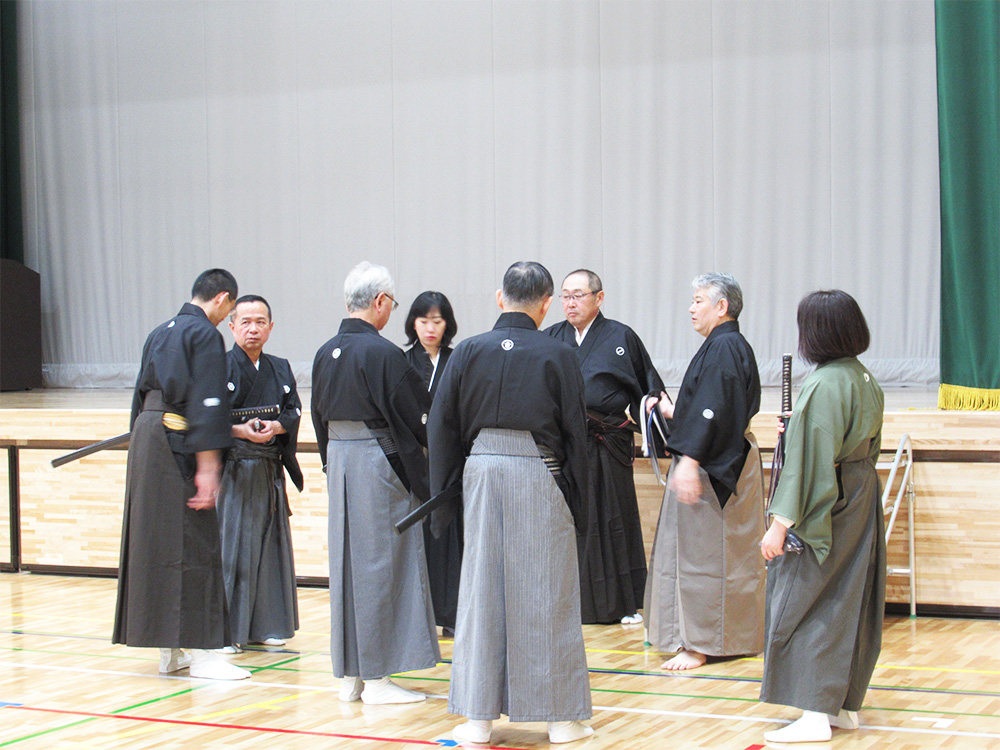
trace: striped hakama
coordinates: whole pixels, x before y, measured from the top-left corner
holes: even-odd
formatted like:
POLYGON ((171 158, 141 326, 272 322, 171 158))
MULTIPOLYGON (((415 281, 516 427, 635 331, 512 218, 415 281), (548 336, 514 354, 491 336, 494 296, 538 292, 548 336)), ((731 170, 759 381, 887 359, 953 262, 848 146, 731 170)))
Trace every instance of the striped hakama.
MULTIPOLYGON (((649 642, 661 651, 676 651, 682 648, 711 656, 730 656, 760 653, 764 644, 765 566, 758 542, 764 533, 763 482, 759 451, 753 433, 746 434, 750 448, 735 491, 722 509, 707 474, 701 468, 702 500, 693 505, 680 503, 669 488, 665 492, 650 561, 646 592, 646 612, 649 642)), ((675 458, 671 463, 667 478, 668 487, 677 462, 675 458)))
POLYGON ((448 710, 471 719, 490 720, 506 713, 512 722, 584 720, 592 715, 590 689, 581 625, 575 526, 564 497, 542 460, 530 432, 488 428, 480 430, 465 465, 463 480, 465 543, 448 710))
POLYGON ((877 473, 866 440, 840 466, 841 494, 832 508, 832 546, 822 565, 808 543, 801 554, 784 554, 769 561, 767 577, 767 640, 760 700, 835 715, 842 709, 859 711, 880 653, 885 596, 886 557, 883 518, 877 473))
POLYGON ((332 667, 335 677, 353 676, 374 679, 400 672, 434 667, 440 658, 428 582, 423 541, 419 528, 398 536, 392 525, 416 507, 416 502, 399 479, 379 445, 378 438, 389 437, 389 429, 370 429, 362 422, 332 421, 328 422, 327 479, 329 499, 329 541, 332 667))
POLYGON ((221 531, 223 575, 229 608, 232 642, 243 645, 271 638, 287 639, 293 637, 298 626, 297 593, 284 473, 280 458, 281 448, 277 443, 259 444, 239 439, 230 451, 223 469, 217 507, 221 531))

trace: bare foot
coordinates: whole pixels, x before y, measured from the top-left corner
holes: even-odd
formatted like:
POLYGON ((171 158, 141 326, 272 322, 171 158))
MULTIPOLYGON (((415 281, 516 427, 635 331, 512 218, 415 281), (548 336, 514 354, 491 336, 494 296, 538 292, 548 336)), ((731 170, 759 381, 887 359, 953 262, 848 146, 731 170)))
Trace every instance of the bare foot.
POLYGON ((661 669, 672 671, 680 671, 692 669, 703 666, 706 662, 706 655, 693 651, 682 649, 672 658, 662 664, 661 669))

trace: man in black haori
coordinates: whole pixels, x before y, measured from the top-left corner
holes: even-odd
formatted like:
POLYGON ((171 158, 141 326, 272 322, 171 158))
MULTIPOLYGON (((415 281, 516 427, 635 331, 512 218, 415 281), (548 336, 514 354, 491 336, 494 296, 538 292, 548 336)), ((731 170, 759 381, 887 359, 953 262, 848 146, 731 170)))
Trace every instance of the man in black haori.
POLYGON ((297 593, 284 471, 301 492, 304 480, 295 455, 302 409, 289 361, 262 351, 274 326, 270 305, 261 296, 247 295, 237 300, 229 325, 236 343, 227 355, 231 408, 278 407, 278 414, 264 418, 253 418, 232 426, 234 443, 225 460, 218 502, 222 548, 223 575, 229 609, 234 652, 240 645, 259 643, 269 646, 282 646, 298 627, 297 593))
MULTIPOLYGON (((432 488, 435 494, 461 486, 465 539, 448 710, 470 719, 452 730, 456 742, 489 742, 493 720, 505 713, 514 722, 547 721, 550 743, 568 742, 589 736, 593 730, 579 721, 592 716, 590 689, 582 634, 575 529, 584 527, 582 495, 587 482, 586 434, 583 380, 574 350, 537 330, 552 302, 553 283, 548 271, 538 263, 514 263, 506 273, 496 299, 503 313, 491 331, 465 340, 456 347, 441 380, 428 425, 432 488)), ((453 507, 438 510, 432 524, 440 529, 453 507)))
POLYGON ((600 309, 605 295, 599 276, 590 270, 582 269, 570 273, 563 282, 561 299, 566 320, 547 329, 547 333, 575 348, 585 382, 590 478, 586 494, 588 526, 577 540, 580 574, 582 623, 640 623, 647 573, 646 558, 633 475, 634 433, 629 427, 629 418, 638 423, 640 399, 649 392, 658 394, 665 388, 641 340, 629 326, 604 317, 600 309))
POLYGON ((425 423, 430 401, 425 384, 399 348, 379 335, 395 306, 393 282, 386 268, 362 262, 349 273, 344 285, 348 317, 342 321, 338 334, 317 351, 312 370, 312 418, 328 484, 331 627, 331 653, 334 676, 341 678, 340 700, 361 700, 368 704, 407 703, 425 700, 425 694, 405 689, 389 680, 391 674, 434 667, 440 658, 429 588, 422 534, 418 531, 397 535, 392 525, 428 497, 425 423))
POLYGON ((737 320, 743 305, 741 289, 731 274, 712 273, 695 278, 693 303, 689 309, 695 331, 707 337, 687 368, 674 405, 662 398, 658 404, 672 429, 666 445, 672 459, 651 557, 646 593, 647 640, 659 650, 679 652, 661 666, 668 670, 686 670, 704 665, 707 656, 721 657, 759 653, 763 648, 765 570, 757 544, 763 532, 763 481, 759 451, 749 425, 760 404, 759 374, 752 349, 740 333, 737 320))
POLYGON ((218 518, 215 509, 220 479, 221 452, 231 444, 224 343, 216 327, 231 311, 238 292, 235 277, 221 268, 203 272, 194 283, 191 303, 183 305, 177 315, 151 332, 145 343, 133 398, 117 604, 113 643, 160 648, 160 673, 171 673, 190 666, 190 676, 224 680, 245 679, 251 674, 211 653, 230 642, 222 569, 218 518))

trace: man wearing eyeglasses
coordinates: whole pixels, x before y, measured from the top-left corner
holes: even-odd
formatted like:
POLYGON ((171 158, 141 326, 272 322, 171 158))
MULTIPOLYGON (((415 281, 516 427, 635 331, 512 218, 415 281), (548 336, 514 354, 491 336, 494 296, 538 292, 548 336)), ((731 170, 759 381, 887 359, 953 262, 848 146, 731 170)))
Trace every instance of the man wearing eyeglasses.
POLYGON ((566 320, 547 329, 547 333, 569 344, 577 353, 584 379, 588 429, 588 456, 591 472, 587 497, 587 532, 577 538, 583 623, 640 623, 647 571, 646 560, 633 477, 634 442, 626 410, 633 420, 638 419, 640 399, 649 392, 660 393, 664 385, 638 335, 627 325, 605 318, 600 309, 606 296, 598 274, 583 268, 568 275, 562 285, 561 299, 566 320))
POLYGON ((389 679, 388 675, 433 667, 440 658, 421 533, 396 534, 392 525, 428 497, 425 424, 430 403, 425 383, 399 348, 379 335, 396 306, 393 281, 386 268, 363 261, 348 274, 344 289, 348 313, 337 334, 318 350, 312 369, 312 417, 322 463, 328 479, 331 628, 331 653, 334 676, 341 678, 340 700, 372 704, 411 703, 425 700, 425 694, 403 688, 389 679))

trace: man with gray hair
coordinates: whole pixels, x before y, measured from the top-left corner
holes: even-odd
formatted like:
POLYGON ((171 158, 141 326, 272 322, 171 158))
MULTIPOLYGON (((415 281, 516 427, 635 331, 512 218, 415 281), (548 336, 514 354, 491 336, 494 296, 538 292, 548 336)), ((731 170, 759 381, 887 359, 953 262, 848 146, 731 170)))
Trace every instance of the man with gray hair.
POLYGON ((753 351, 740 332, 737 319, 743 307, 742 291, 730 274, 710 273, 693 279, 693 303, 689 309, 694 329, 706 339, 686 370, 675 405, 662 397, 658 404, 671 429, 666 447, 672 458, 649 566, 646 597, 649 642, 662 651, 679 652, 661 667, 673 671, 700 667, 710 657, 752 654, 762 651, 766 572, 757 544, 763 532, 763 480, 758 448, 748 425, 761 404, 759 374, 753 351))
MULTIPOLYGON (((452 730, 455 742, 489 743, 493 720, 506 712, 512 722, 547 721, 550 743, 568 742, 589 736, 593 730, 579 721, 593 715, 582 633, 575 528, 585 528, 586 520, 580 517, 587 476, 584 388, 577 357, 570 347, 537 330, 552 302, 553 282, 550 273, 538 263, 522 262, 511 265, 495 298, 502 312, 492 331, 465 340, 455 348, 440 382, 428 425, 432 490, 435 494, 461 487, 465 539, 448 710, 470 719, 452 730)), ((455 507, 437 510, 433 527, 441 529, 455 507)))
POLYGON ((375 704, 423 702, 425 694, 408 690, 391 681, 387 675, 434 667, 440 658, 421 533, 396 535, 392 525, 428 497, 425 424, 430 403, 424 382, 399 348, 379 335, 395 308, 394 285, 387 268, 362 261, 348 275, 344 285, 348 314, 337 334, 317 351, 312 370, 312 418, 328 486, 331 626, 331 653, 334 676, 341 678, 340 700, 375 704))

